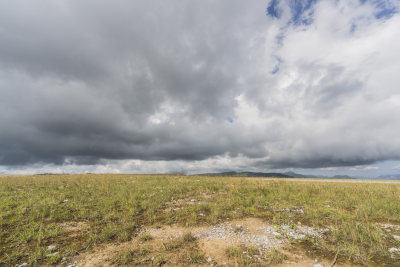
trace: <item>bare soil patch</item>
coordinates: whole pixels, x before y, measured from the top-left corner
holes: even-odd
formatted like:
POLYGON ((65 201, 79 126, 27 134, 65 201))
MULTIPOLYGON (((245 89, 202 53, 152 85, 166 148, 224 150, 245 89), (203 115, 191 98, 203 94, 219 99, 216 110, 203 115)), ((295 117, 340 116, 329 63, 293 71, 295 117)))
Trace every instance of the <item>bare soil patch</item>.
MULTIPOLYGON (((84 253, 60 265, 64 266, 76 262, 78 266, 117 266, 123 263, 129 253, 136 257, 131 263, 125 263, 129 265, 170 266, 185 266, 189 265, 206 266, 232 266, 244 264, 251 266, 330 266, 334 254, 329 258, 318 257, 300 247, 290 244, 288 237, 295 239, 302 239, 308 236, 321 236, 328 230, 324 229, 316 229, 306 226, 294 227, 284 226, 276 227, 256 218, 240 219, 211 226, 193 227, 183 227, 176 225, 167 225, 159 227, 143 227, 132 241, 116 244, 101 245, 90 252, 84 253), (185 240, 188 236, 192 236, 194 240, 185 240)), ((335 266, 356 266, 342 261, 335 266)))

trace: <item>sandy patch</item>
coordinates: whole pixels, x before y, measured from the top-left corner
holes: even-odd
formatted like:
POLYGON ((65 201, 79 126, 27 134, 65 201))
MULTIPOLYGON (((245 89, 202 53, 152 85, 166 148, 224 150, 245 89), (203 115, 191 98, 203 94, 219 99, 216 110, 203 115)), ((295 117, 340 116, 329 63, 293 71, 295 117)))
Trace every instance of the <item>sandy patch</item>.
MULTIPOLYGON (((74 265, 81 267, 86 267, 97 266, 102 267, 115 266, 112 261, 112 259, 116 253, 120 250, 124 249, 129 244, 126 243, 119 245, 110 244, 101 246, 92 251, 88 253, 84 253, 73 259, 74 265)), ((73 264, 69 262, 68 264, 73 264)))

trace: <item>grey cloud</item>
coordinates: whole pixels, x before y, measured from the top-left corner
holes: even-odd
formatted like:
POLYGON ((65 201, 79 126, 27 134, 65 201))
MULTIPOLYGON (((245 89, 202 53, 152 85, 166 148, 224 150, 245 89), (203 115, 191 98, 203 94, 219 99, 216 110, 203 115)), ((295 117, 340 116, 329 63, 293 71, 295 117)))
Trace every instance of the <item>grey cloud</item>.
MULTIPOLYGON (((105 164, 105 159, 182 160, 189 162, 208 159, 222 155, 233 158, 242 156, 252 160, 254 166, 283 167, 316 167, 358 165, 379 160, 398 158, 399 154, 393 151, 400 146, 398 139, 385 140, 387 135, 394 136, 393 118, 386 115, 389 111, 379 106, 374 119, 356 115, 349 105, 353 102, 355 109, 365 107, 367 96, 377 99, 362 73, 339 62, 324 63, 307 60, 293 63, 281 50, 283 45, 277 41, 282 34, 282 22, 264 15, 269 1, 220 1, 183 2, 179 1, 45 1, 28 2, 20 0, 10 2, 0 1, 0 137, 0 165, 15 166, 34 164, 105 164), (250 115, 240 110, 239 95, 250 106, 246 109, 257 108, 257 112, 250 115), (353 124, 360 125, 351 136, 338 137, 353 124), (295 72, 300 74, 285 85, 284 80, 295 72), (376 131, 374 125, 382 122, 385 117, 387 122, 376 131), (272 75, 278 57, 280 70, 272 75), (368 146, 359 140, 368 140, 368 146)), ((382 96, 390 96, 394 93, 388 89, 382 96)))

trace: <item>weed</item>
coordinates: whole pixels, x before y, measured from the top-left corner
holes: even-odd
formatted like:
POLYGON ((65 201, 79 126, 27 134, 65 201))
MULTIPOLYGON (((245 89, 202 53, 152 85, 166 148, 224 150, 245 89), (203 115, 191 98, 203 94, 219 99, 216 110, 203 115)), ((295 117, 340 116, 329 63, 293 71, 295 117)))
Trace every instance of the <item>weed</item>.
POLYGON ((195 251, 190 252, 189 257, 188 255, 189 263, 196 264, 203 264, 207 262, 206 257, 201 253, 197 250, 193 250, 195 251))
POLYGON ((56 264, 61 261, 61 257, 60 253, 56 252, 58 253, 53 253, 53 254, 48 256, 47 259, 48 263, 52 264, 56 264))
POLYGON ((266 257, 269 262, 269 264, 273 265, 282 264, 283 262, 287 257, 286 255, 282 253, 275 249, 270 251, 269 251, 266 256, 266 257))
POLYGON ((191 232, 187 233, 182 237, 183 242, 193 242, 197 239, 196 238, 191 232))
POLYGON ((235 247, 230 246, 226 248, 226 251, 225 251, 229 258, 230 257, 238 257, 239 255, 239 249, 235 247))
POLYGON ((181 239, 175 239, 168 242, 164 243, 163 242, 163 246, 166 251, 169 251, 177 249, 182 247, 183 243, 184 244, 181 239))
POLYGON ((139 237, 140 242, 141 241, 144 242, 149 241, 153 239, 153 236, 149 233, 145 233, 143 234, 139 237))

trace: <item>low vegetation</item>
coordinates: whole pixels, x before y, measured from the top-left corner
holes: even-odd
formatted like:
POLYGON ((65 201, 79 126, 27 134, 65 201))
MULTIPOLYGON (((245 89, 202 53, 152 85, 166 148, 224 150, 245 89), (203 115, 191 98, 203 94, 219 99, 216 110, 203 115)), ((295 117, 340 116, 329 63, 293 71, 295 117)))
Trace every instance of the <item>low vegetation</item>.
MULTIPOLYGON (((178 251, 183 255, 179 260, 187 264, 207 264, 207 256, 200 250, 195 236, 190 233, 174 240, 163 240, 162 247, 150 246, 155 241, 151 234, 140 232, 143 227, 158 227, 175 224, 184 227, 211 225, 242 218, 255 217, 276 226, 287 225, 296 228, 298 224, 318 228, 328 228, 329 232, 322 237, 308 237, 304 240, 294 241, 292 245, 322 256, 335 255, 338 251, 338 259, 345 259, 357 264, 374 263, 389 266, 400 266, 396 255, 390 253, 390 248, 400 248, 400 241, 395 237, 400 235, 396 227, 389 232, 382 228, 382 224, 400 226, 400 184, 330 183, 294 182, 289 181, 220 177, 166 175, 85 175, 0 176, 0 266, 11 266, 25 262, 29 265, 58 264, 63 260, 94 249, 103 244, 119 244, 137 238, 138 246, 121 252, 115 264, 130 264, 149 258, 161 264, 168 263, 171 251, 178 251)), ((254 262, 242 256, 249 253, 257 254, 257 248, 230 247, 225 253, 240 265, 250 265, 254 262)), ((286 258, 279 251, 273 250, 265 257, 267 264, 279 264, 286 258)), ((238 225, 234 230, 240 233, 243 229, 238 225)))
POLYGON ((237 247, 233 247, 231 246, 226 249, 226 253, 228 257, 233 259, 234 264, 237 266, 248 266, 257 265, 261 261, 267 265, 274 265, 284 263, 282 262, 286 259, 286 255, 274 249, 270 251, 266 254, 262 254, 259 248, 255 247, 247 247, 243 245, 237 247))

